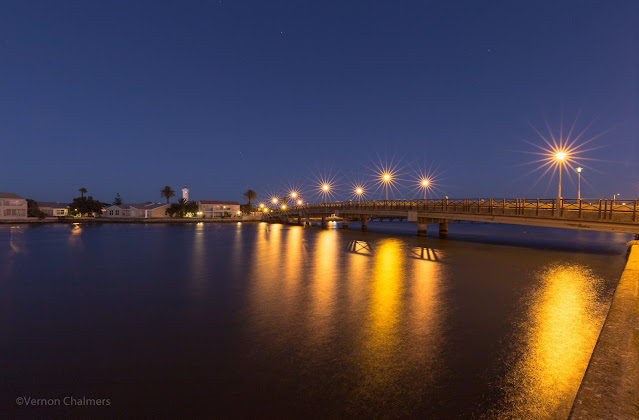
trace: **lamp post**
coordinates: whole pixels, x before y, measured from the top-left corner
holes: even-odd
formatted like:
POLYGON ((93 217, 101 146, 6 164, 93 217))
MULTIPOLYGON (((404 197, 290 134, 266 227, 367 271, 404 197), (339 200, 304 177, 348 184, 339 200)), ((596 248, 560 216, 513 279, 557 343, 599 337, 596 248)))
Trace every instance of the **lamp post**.
POLYGON ((326 183, 322 185, 322 188, 325 200, 325 206, 327 203, 327 196, 330 189, 330 186, 326 183))
POLYGON ((361 187, 357 187, 355 191, 358 197, 358 204, 362 203, 361 202, 361 197, 363 193, 363 189, 361 187))
POLYGON ((580 187, 581 173, 583 169, 582 167, 577 167, 576 170, 578 174, 578 199, 580 202, 581 198, 580 191, 580 187))
POLYGON ((426 179, 423 179, 421 183, 421 184, 424 189, 424 201, 426 201, 427 197, 427 190, 429 183, 430 182, 426 179))
POLYGON ((388 201, 388 184, 389 184, 391 180, 391 175, 388 173, 386 173, 382 175, 382 181, 384 182, 385 186, 385 197, 387 203, 388 201))
POLYGON ((559 178, 558 189, 557 204, 559 207, 560 203, 561 198, 562 200, 561 194, 562 164, 567 155, 565 152, 559 152, 555 154, 555 157, 559 164, 559 178))

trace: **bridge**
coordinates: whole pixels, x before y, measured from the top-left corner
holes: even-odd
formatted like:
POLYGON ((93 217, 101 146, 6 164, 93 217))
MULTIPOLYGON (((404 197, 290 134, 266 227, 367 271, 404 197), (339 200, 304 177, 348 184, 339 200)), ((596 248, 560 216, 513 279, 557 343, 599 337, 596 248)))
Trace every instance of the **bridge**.
POLYGON ((405 220, 416 223, 418 235, 426 236, 428 224, 438 223, 440 236, 445 236, 448 231, 448 223, 454 221, 482 222, 562 228, 639 234, 638 200, 602 199, 511 199, 501 198, 449 199, 436 199, 344 201, 340 202, 322 203, 288 207, 273 210, 263 215, 263 220, 271 222, 289 222, 296 219, 298 224, 310 225, 311 219, 320 219, 322 227, 326 227, 328 218, 337 217, 342 220, 342 228, 348 228, 349 221, 361 220, 361 229, 366 232, 368 220, 405 220))

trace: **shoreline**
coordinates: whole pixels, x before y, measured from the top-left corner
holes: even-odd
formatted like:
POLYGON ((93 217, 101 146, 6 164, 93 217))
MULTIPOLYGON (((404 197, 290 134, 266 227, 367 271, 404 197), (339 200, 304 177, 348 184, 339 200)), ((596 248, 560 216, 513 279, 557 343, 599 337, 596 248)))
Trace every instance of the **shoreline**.
POLYGON ((171 223, 176 224, 209 223, 250 223, 261 222, 261 218, 257 218, 249 216, 245 218, 236 217, 230 218, 210 218, 208 219, 200 218, 131 218, 77 217, 71 217, 62 219, 54 218, 36 219, 38 218, 14 219, 8 219, 4 220, 0 219, 0 224, 69 224, 79 223, 94 224, 110 223, 133 224, 171 223))
POLYGON ((572 407, 569 419, 612 418, 639 418, 639 240, 628 242, 630 250, 625 268, 616 289, 606 318, 572 407))

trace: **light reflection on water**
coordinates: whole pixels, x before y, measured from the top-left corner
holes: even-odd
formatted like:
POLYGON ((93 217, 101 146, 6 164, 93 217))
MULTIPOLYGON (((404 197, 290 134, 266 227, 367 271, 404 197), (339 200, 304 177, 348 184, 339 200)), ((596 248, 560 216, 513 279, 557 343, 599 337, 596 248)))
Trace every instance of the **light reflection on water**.
POLYGON ((505 418, 567 418, 576 392, 575 385, 580 383, 602 326, 607 308, 601 296, 602 281, 587 266, 572 264, 550 264, 537 274, 538 286, 527 298, 527 317, 520 326, 519 359, 515 362, 506 378, 506 402, 499 416, 505 418))
MULTIPOLYGON (((145 388, 150 395, 171 392, 170 409, 207 410, 214 414, 352 416, 399 416, 541 418, 566 418, 597 338, 623 262, 623 245, 607 253, 585 253, 534 248, 529 239, 535 228, 519 240, 518 231, 504 227, 510 245, 522 240, 523 247, 479 243, 483 226, 451 226, 447 240, 289 226, 245 223, 236 225, 148 226, 130 225, 21 228, 21 233, 0 229, 8 240, 0 255, 0 271, 6 278, 0 315, 13 321, 0 324, 13 363, 0 366, 7 384, 19 383, 25 374, 44 384, 78 384, 90 377, 88 388, 100 386, 123 401, 137 401, 133 389, 145 388), (127 378, 147 363, 150 368, 132 385, 123 380, 115 385, 111 377, 127 378), (42 349, 43 340, 48 342, 40 364, 31 364, 37 350, 22 358, 25 349, 42 349), (83 334, 52 336, 50 330, 56 323, 83 334), (44 366, 66 366, 48 377, 44 366), (474 236, 472 242, 454 239, 461 233, 474 236), (37 305, 27 304, 34 294, 40 296, 37 305), (114 343, 107 353, 98 343, 114 343)), ((131 404, 132 413, 144 413, 148 406, 131 404)), ((157 397, 157 407, 167 409, 169 402, 157 397)), ((581 234, 570 237, 577 242, 590 240, 581 234)), ((489 240, 496 243, 494 230, 490 230, 489 240)))

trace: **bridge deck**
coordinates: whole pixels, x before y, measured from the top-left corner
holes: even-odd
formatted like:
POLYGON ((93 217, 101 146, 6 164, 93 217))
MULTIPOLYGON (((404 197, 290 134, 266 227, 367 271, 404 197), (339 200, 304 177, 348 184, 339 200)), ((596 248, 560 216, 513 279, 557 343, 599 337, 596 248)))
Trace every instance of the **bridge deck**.
POLYGON ((443 199, 441 200, 404 200, 353 202, 342 202, 319 204, 309 204, 272 212, 266 217, 273 219, 295 217, 325 217, 332 214, 349 219, 399 218, 419 223, 429 223, 455 221, 474 221, 537 226, 619 232, 635 234, 639 233, 638 200, 629 201, 602 199, 576 200, 536 199, 443 199))

